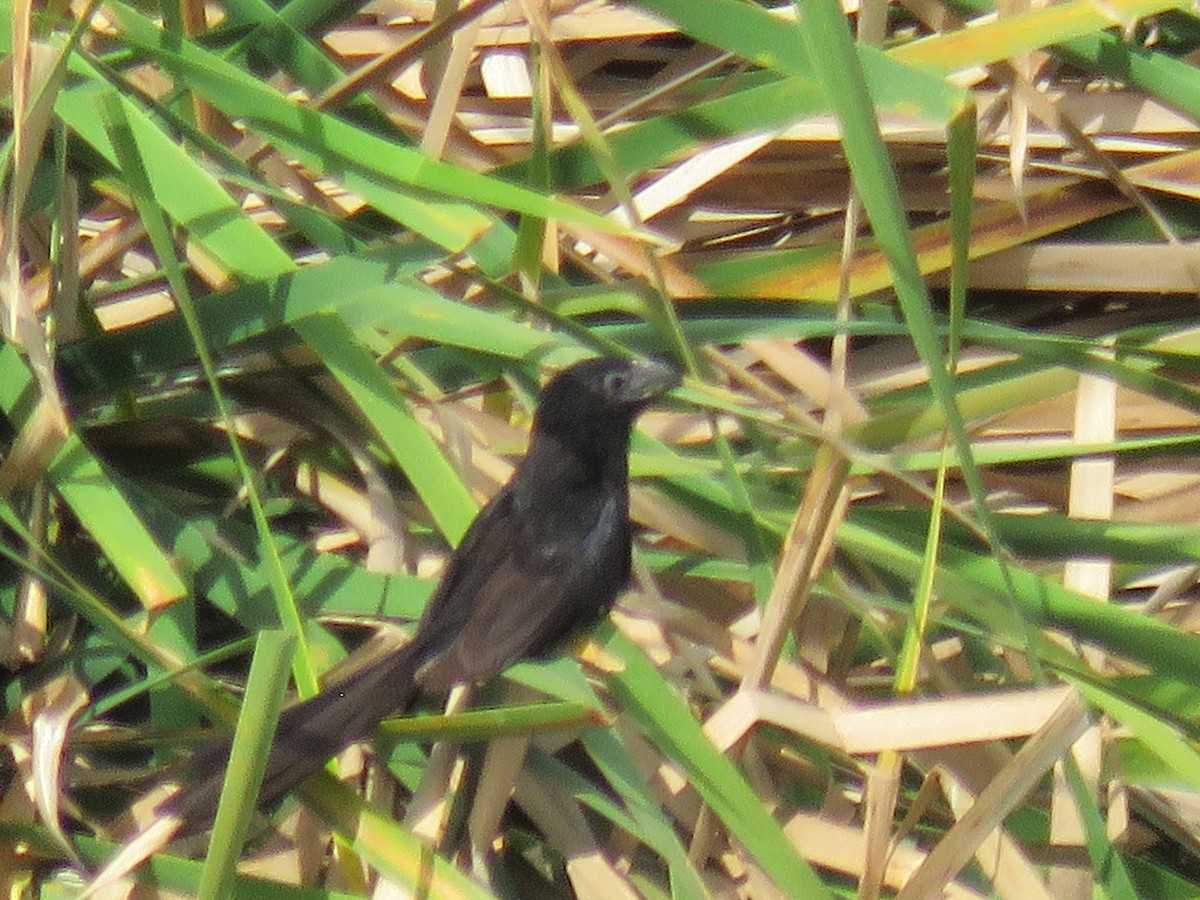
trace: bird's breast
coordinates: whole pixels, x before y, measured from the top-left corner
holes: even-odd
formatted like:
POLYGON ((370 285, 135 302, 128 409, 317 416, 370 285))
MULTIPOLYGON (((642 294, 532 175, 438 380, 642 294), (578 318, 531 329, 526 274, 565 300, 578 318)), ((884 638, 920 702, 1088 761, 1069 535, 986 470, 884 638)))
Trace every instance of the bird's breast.
POLYGON ((518 544, 531 552, 526 555, 525 565, 540 571, 558 570, 578 572, 582 578, 593 578, 592 569, 617 565, 628 557, 629 531, 627 516, 627 494, 623 491, 584 491, 564 495, 559 502, 532 519, 536 532, 518 544))

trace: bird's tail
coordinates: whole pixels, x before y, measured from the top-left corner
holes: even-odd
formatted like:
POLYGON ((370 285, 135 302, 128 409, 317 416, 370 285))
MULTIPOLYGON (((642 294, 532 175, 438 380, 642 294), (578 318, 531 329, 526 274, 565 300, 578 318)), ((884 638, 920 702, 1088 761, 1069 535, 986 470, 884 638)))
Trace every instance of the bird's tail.
MULTIPOLYGON (((421 657, 411 643, 283 712, 268 759, 258 801, 260 809, 273 805, 341 750, 355 742, 365 739, 385 716, 408 707, 418 693, 413 678, 421 657)), ((223 738, 199 749, 187 766, 196 776, 163 803, 159 811, 182 819, 181 836, 202 831, 213 823, 233 738, 223 738)))

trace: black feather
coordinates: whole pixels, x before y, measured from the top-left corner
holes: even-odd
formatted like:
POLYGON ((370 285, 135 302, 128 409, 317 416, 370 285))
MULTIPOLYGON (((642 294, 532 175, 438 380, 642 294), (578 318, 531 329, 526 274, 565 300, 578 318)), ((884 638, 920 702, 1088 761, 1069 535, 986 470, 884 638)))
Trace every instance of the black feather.
MULTIPOLYGON (((542 391, 528 454, 504 489, 478 514, 449 563, 409 645, 310 699, 283 712, 258 799, 261 806, 275 803, 345 746, 368 737, 381 718, 409 706, 419 691, 444 694, 457 682, 476 683, 493 677, 518 660, 547 653, 574 631, 601 618, 627 583, 631 566, 627 463, 629 435, 638 413, 679 382, 675 371, 658 364, 603 358, 577 363, 557 375, 542 391)), ((199 750, 190 766, 197 776, 165 803, 164 811, 182 818, 187 833, 210 826, 231 744, 226 739, 199 750)))

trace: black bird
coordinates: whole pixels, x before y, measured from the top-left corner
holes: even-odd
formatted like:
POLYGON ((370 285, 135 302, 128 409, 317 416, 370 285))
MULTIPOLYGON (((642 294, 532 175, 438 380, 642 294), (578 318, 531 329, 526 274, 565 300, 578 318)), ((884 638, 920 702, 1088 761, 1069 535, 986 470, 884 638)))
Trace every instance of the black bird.
MULTIPOLYGON (((641 411, 679 382, 677 373, 662 364, 599 357, 572 365, 555 376, 542 391, 527 455, 507 485, 477 516, 453 555, 411 641, 401 649, 282 714, 258 799, 261 807, 275 803, 347 745, 366 738, 385 716, 410 706, 419 691, 445 695, 456 682, 476 683, 492 678, 520 659, 543 655, 575 631, 601 618, 628 582, 631 562, 631 528, 628 517, 628 444, 633 422, 641 411)), ((182 832, 195 832, 211 825, 230 745, 227 739, 200 749, 189 766, 199 776, 166 801, 162 811, 183 819, 182 832)))

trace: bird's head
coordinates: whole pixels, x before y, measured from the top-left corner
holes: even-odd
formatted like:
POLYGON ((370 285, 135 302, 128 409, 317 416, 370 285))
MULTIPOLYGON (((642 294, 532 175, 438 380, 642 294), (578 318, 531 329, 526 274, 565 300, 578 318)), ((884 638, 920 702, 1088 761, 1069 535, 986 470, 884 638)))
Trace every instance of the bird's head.
POLYGON ((679 374, 669 366, 656 362, 631 360, 612 357, 600 357, 579 362, 559 372, 544 388, 535 420, 535 432, 550 434, 597 434, 627 431, 639 412, 680 383, 679 374))

